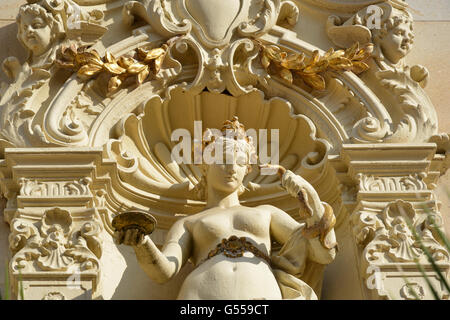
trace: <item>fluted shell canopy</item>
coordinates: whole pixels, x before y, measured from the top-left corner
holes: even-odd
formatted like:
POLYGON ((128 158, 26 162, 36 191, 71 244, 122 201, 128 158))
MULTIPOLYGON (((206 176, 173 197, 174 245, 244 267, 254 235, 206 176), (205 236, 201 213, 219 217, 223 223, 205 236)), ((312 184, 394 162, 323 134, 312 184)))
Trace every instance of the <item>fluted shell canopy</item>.
MULTIPOLYGON (((140 111, 126 116, 116 128, 118 138, 111 140, 106 147, 107 156, 117 161, 121 185, 131 192, 155 201, 173 205, 177 212, 187 213, 199 211, 204 203, 192 189, 201 180, 201 171, 199 165, 191 164, 177 164, 171 157, 171 151, 180 142, 171 140, 172 131, 180 128, 188 130, 193 140, 194 136, 194 121, 201 121, 202 132, 208 128, 222 129, 224 121, 229 120, 236 116, 246 129, 255 129, 258 139, 257 151, 259 155, 271 152, 272 134, 278 130, 279 152, 279 163, 286 168, 296 172, 316 165, 324 160, 328 147, 326 141, 317 138, 314 124, 304 115, 295 115, 289 102, 280 98, 266 100, 261 92, 257 91, 238 97, 233 97, 229 95, 212 93, 205 91, 198 95, 194 95, 180 89, 175 89, 170 94, 170 98, 162 100, 158 97, 150 99, 140 111), (267 144, 260 140, 260 129, 267 129, 267 144)), ((258 165, 254 164, 251 171, 243 181, 248 190, 240 197, 242 204, 253 205, 276 202, 276 198, 284 198, 288 195, 281 189, 278 175, 261 175, 258 165)), ((292 205, 296 208, 295 199, 292 205)))

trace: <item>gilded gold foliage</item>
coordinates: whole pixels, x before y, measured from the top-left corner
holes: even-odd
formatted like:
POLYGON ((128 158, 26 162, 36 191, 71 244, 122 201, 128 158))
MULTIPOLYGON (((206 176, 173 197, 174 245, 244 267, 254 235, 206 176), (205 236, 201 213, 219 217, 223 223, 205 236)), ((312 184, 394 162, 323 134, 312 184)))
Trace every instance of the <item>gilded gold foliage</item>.
POLYGON ((112 93, 118 89, 126 79, 133 77, 138 85, 142 84, 151 74, 156 75, 159 71, 166 54, 168 46, 165 44, 161 47, 148 50, 141 48, 136 49, 133 56, 127 55, 116 58, 111 52, 106 52, 103 58, 99 54, 95 49, 88 51, 86 47, 77 47, 74 43, 69 46, 64 46, 61 48, 60 57, 57 61, 61 67, 68 68, 74 70, 80 78, 90 78, 103 73, 110 75, 107 88, 108 93, 112 93))
POLYGON ((343 71, 352 71, 357 74, 364 72, 369 68, 366 62, 371 56, 373 49, 373 44, 368 44, 360 49, 358 42, 351 47, 345 50, 335 50, 331 47, 322 57, 317 50, 313 52, 312 56, 306 59, 304 53, 287 53, 277 46, 273 45, 264 45, 260 43, 261 51, 261 63, 269 74, 276 74, 289 83, 295 83, 306 89, 323 90, 326 86, 324 76, 326 72, 332 70, 340 72, 343 71))

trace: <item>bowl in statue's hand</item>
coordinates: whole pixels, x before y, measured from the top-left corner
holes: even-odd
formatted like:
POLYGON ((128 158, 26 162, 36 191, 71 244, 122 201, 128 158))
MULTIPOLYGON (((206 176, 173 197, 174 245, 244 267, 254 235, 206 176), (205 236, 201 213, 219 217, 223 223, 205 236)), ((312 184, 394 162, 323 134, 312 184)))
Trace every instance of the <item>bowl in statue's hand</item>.
POLYGON ((125 231, 129 229, 137 229, 141 232, 146 235, 151 234, 154 230, 156 226, 156 219, 150 214, 146 212, 138 210, 134 210, 130 211, 124 212, 115 216, 112 221, 112 227, 117 231, 125 231))

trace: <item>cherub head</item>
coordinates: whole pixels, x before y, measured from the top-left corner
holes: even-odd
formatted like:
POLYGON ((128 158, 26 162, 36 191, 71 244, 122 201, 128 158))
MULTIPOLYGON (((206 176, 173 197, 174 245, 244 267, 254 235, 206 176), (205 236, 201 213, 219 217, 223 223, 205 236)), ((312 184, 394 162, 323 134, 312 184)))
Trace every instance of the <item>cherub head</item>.
POLYGON ((343 23, 341 18, 333 15, 329 17, 326 28, 329 37, 336 45, 346 48, 357 42, 364 44, 371 42, 375 44, 375 49, 372 57, 378 60, 382 60, 395 65, 401 61, 411 50, 414 37, 412 23, 412 17, 406 9, 407 5, 402 2, 395 2, 391 1, 376 5, 372 5, 360 10, 353 16, 343 23))
POLYGON ((408 54, 412 48, 413 41, 414 37, 412 19, 411 15, 407 11, 403 10, 392 9, 387 17, 381 21, 381 29, 376 29, 372 30, 374 44, 378 45, 383 54, 384 57, 392 63, 396 64, 408 54))
POLYGON ((253 143, 253 138, 247 134, 243 125, 239 122, 237 117, 233 117, 233 119, 225 121, 222 130, 217 130, 207 129, 203 135, 202 152, 203 162, 201 166, 202 174, 202 179, 196 187, 196 190, 200 198, 205 198, 208 187, 221 192, 230 193, 237 191, 239 195, 244 192, 245 188, 243 184, 243 180, 247 173, 251 172, 251 165, 255 163, 257 158, 256 149, 253 143))
POLYGON ((17 17, 18 31, 18 40, 29 52, 29 60, 33 63, 35 57, 39 57, 44 55, 49 52, 52 47, 64 37, 64 25, 61 11, 64 6, 63 1, 53 0, 43 0, 37 1, 29 0, 29 4, 21 6, 17 17))

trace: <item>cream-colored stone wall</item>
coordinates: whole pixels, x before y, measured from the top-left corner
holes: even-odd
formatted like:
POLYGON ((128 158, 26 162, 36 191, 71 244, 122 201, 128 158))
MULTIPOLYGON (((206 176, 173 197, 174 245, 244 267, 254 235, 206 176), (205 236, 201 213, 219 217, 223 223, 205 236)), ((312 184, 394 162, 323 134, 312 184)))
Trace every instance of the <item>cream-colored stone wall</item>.
MULTIPOLYGON (((422 64, 428 68, 430 75, 430 80, 425 90, 429 95, 437 110, 439 121, 439 132, 450 132, 450 115, 448 108, 450 101, 450 78, 448 74, 450 70, 450 61, 448 57, 450 56, 450 1, 446 0, 408 0, 415 20, 415 46, 412 52, 407 56, 407 60, 410 65, 417 64, 422 64)), ((441 212, 443 216, 447 233, 450 234, 450 172, 440 178, 440 183, 436 191, 437 196, 442 202, 441 212)))
MULTIPOLYGON (((416 21, 415 26, 415 48, 407 58, 409 64, 421 64, 427 67, 431 76, 428 86, 426 90, 435 106, 440 120, 439 126, 440 132, 450 132, 450 114, 447 107, 450 102, 450 78, 448 74, 450 70, 450 19, 450 0, 409 0, 416 21)), ((159 286, 152 283, 138 266, 134 254, 129 247, 122 247, 115 250, 122 250, 122 255, 118 255, 114 252, 105 251, 102 258, 103 274, 122 273, 123 277, 106 278, 102 280, 104 299, 145 299, 147 291, 157 288, 154 292, 160 292, 162 298, 178 291, 176 287, 181 282, 174 279, 173 285, 159 286), (113 282, 121 278, 120 283, 113 282)), ((15 19, 19 6, 27 1, 24 0, 0 0, 0 61, 9 56, 13 55, 17 56, 23 61, 25 54, 16 38, 17 29, 15 19)), ((450 171, 444 176, 440 178, 437 194, 442 203, 441 211, 445 221, 447 233, 450 234, 450 200, 446 193, 446 188, 450 189, 450 171)), ((327 289, 323 292, 324 298, 335 296, 338 291, 343 299, 356 297, 355 291, 361 290, 359 283, 349 280, 350 285, 345 288, 335 288, 329 278, 337 275, 328 273, 325 282, 327 289)), ((8 243, 8 226, 4 223, 0 223, 0 290, 3 296, 5 264, 9 256, 8 243)), ((344 265, 347 255, 353 255, 352 250, 345 251, 335 263, 344 265)), ((0 81, 6 81, 6 77, 1 72, 0 81)), ((116 247, 112 246, 104 246, 111 250, 116 247)), ((355 276, 358 270, 354 270, 355 276)), ((183 273, 178 277, 184 277, 183 273)))

